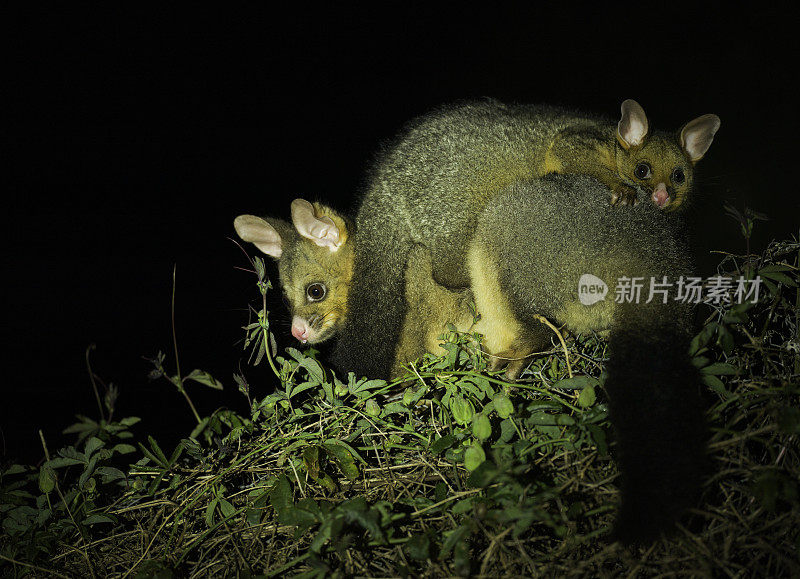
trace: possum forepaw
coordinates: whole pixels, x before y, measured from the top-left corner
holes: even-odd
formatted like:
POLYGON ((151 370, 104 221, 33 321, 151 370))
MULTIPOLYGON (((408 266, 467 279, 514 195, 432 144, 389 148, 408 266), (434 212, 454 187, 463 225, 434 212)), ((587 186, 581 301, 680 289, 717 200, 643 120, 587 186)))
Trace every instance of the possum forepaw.
POLYGON ((610 202, 611 206, 622 205, 635 205, 638 203, 638 199, 636 190, 625 185, 619 184, 613 188, 612 187, 610 202))

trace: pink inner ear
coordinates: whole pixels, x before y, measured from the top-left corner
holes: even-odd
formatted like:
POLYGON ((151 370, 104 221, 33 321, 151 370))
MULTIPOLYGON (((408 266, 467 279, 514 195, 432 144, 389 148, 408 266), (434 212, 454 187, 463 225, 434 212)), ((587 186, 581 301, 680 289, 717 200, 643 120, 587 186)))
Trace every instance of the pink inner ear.
POLYGON ((702 158, 708 150, 713 142, 714 136, 720 126, 720 119, 715 115, 711 114, 707 114, 690 121, 683 129, 680 136, 682 146, 692 162, 696 162, 702 158))
POLYGON ((622 103, 621 110, 622 116, 617 126, 617 133, 619 138, 630 147, 637 147, 642 144, 649 130, 649 123, 642 107, 634 100, 628 99, 622 103))
POLYGON ((620 131, 620 136, 629 146, 633 147, 641 145, 647 133, 647 125, 642 123, 639 119, 630 119, 627 125, 624 129, 624 131, 620 131))
POLYGON ((703 146, 702 140, 700 135, 694 132, 689 132, 685 137, 684 147, 689 156, 693 160, 703 156, 707 147, 703 146))
POLYGON ((340 245, 340 233, 338 228, 329 216, 320 218, 316 216, 313 205, 307 201, 301 199, 297 199, 292 202, 291 209, 293 224, 300 235, 310 240, 320 247, 327 247, 334 251, 338 249, 340 245))
POLYGON ((276 230, 265 220, 259 217, 251 215, 240 215, 234 221, 234 227, 237 233, 242 240, 253 243, 256 247, 266 254, 276 259, 280 258, 282 254, 282 240, 276 230))

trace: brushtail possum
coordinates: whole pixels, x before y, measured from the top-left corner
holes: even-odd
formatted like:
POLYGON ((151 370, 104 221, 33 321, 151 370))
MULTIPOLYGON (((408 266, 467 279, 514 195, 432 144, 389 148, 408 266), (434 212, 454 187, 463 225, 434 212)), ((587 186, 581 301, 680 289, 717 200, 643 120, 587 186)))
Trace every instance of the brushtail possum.
POLYGON ((691 272, 680 221, 659 211, 656 205, 643 203, 622 212, 603 201, 608 189, 591 177, 576 175, 555 175, 516 183, 497 194, 477 219, 468 252, 468 264, 475 301, 489 348, 504 350, 541 348, 550 343, 551 331, 533 317, 539 314, 575 332, 610 329, 606 389, 609 398, 610 414, 617 438, 617 458, 621 474, 622 501, 615 530, 616 537, 626 543, 650 541, 671 527, 683 510, 695 500, 705 466, 704 431, 699 375, 687 355, 691 334, 691 306, 668 292, 668 286, 653 286, 667 291, 666 298, 658 291, 650 302, 650 284, 674 283, 691 272), (610 291, 604 300, 590 303, 579 284, 585 273, 604 281, 610 291), (645 286, 637 302, 631 293, 618 302, 615 298, 615 283, 642 277, 645 286))
POLYGON ((333 336, 346 320, 348 290, 352 275, 353 257, 353 244, 350 240, 351 225, 349 221, 331 209, 318 203, 312 204, 300 198, 291 203, 291 224, 281 219, 263 218, 251 215, 239 215, 234 221, 234 227, 240 239, 252 243, 264 253, 277 260, 280 284, 289 304, 292 317, 292 335, 303 343, 319 343, 333 336))
MULTIPOLYGON (((526 353, 549 345, 551 332, 533 317, 540 314, 574 332, 610 329, 607 390, 616 435, 621 476, 622 502, 615 530, 616 537, 625 542, 648 541, 669 528, 696 494, 704 467, 704 430, 699 394, 700 380, 686 353, 691 331, 689 304, 669 299, 647 300, 647 286, 638 301, 615 300, 611 295, 592 304, 582 303, 580 282, 585 273, 611 284, 623 278, 674 282, 691 272, 679 221, 661 213, 654 204, 641 204, 623 213, 606 203, 607 188, 591 177, 575 175, 553 176, 517 182, 501 191, 476 219, 467 251, 467 269, 480 319, 472 329, 485 334, 485 346, 493 351, 526 353)), ((437 347, 436 336, 448 321, 465 331, 473 324, 466 292, 452 292, 435 283, 429 252, 417 244, 410 249, 404 298, 409 308, 397 348, 393 376, 401 364, 437 347)), ((288 270, 280 264, 281 281, 291 288, 297 285, 291 277, 322 284, 341 293, 353 289, 348 267, 329 269, 330 274, 306 275, 314 259, 295 260, 288 270)), ((237 231, 244 240, 273 238, 272 226, 261 220, 255 231, 240 228, 251 216, 237 217, 237 231)), ((295 242, 310 246, 300 252, 314 252, 315 242, 301 236, 295 242)), ((315 204, 316 217, 329 210, 315 204)), ((352 253, 340 253, 343 260, 352 262, 352 253)), ((340 310, 339 321, 346 319, 347 310, 340 310)), ((335 322, 327 336, 342 327, 335 322)), ((346 240, 358 240, 350 231, 346 240)), ((325 300, 314 302, 320 308, 325 300)))
MULTIPOLYGON (((606 203, 630 203, 641 196, 653 201, 647 203, 668 213, 683 205, 692 185, 694 165, 705 155, 720 124, 716 115, 705 115, 688 122, 675 136, 651 132, 643 109, 630 99, 622 104, 622 116, 617 124, 551 107, 526 105, 512 106, 489 100, 446 107, 414 121, 392 146, 387 147, 374 167, 356 219, 357 230, 351 290, 347 302, 348 318, 343 325, 332 358, 337 369, 371 377, 389 376, 405 315, 405 272, 412 246, 419 244, 430 252, 434 281, 448 289, 468 288, 467 248, 479 215, 498 192, 518 181, 554 173, 589 174, 607 186, 596 190, 606 203)), ((549 242, 559 243, 557 231, 549 242)), ((579 211, 571 213, 578 220, 579 211)))
MULTIPOLYGON (((280 286, 287 299, 292 316, 292 335, 303 343, 315 344, 330 339, 340 330, 347 318, 347 297, 351 282, 355 233, 351 222, 323 204, 297 199, 291 203, 292 224, 279 219, 240 214, 234 221, 234 228, 241 239, 252 243, 263 252, 277 260, 280 286)), ((441 354, 438 338, 450 322, 465 330, 470 328, 474 320, 470 305, 472 299, 470 290, 451 291, 433 282, 430 253, 421 246, 414 246, 409 253, 406 276, 406 287, 403 298, 409 309, 393 359, 391 377, 401 375, 403 365, 417 359, 427 351, 441 354)))

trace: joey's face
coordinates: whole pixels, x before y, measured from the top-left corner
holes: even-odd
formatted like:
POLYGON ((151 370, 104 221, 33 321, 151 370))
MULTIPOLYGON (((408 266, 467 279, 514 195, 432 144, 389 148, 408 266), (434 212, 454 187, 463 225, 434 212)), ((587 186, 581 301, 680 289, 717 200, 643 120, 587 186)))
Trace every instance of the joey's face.
POLYGON ((347 298, 350 280, 352 276, 352 248, 347 245, 334 254, 324 248, 306 247, 304 251, 281 260, 279 267, 282 285, 292 313, 292 335, 301 342, 312 344, 323 342, 333 336, 342 326, 346 318, 347 298))
POLYGON ((310 281, 304 288, 298 288, 303 292, 303 296, 292 301, 296 304, 292 309, 293 316, 291 332, 294 337, 302 343, 315 344, 326 340, 336 333, 345 319, 344 311, 335 304, 338 300, 346 303, 346 292, 343 300, 338 294, 344 289, 333 286, 329 290, 329 284, 322 280, 310 281))
POLYGON ((663 210, 672 211, 681 206, 691 189, 693 177, 693 165, 677 144, 663 139, 651 139, 639 148, 626 150, 618 148, 617 157, 617 166, 620 177, 624 183, 647 192, 647 198, 663 210))

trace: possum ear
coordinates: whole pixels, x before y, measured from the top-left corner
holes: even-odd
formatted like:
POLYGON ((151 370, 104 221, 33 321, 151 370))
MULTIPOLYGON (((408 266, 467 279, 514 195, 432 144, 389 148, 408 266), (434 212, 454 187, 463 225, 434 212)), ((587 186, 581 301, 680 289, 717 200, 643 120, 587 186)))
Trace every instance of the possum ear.
POLYGON ((239 237, 244 241, 253 243, 256 247, 266 254, 276 259, 281 258, 284 242, 275 227, 264 219, 253 215, 240 215, 234 219, 234 227, 239 237))
POLYGON ((682 129, 680 133, 680 142, 681 146, 688 156, 692 163, 695 163, 703 157, 711 145, 715 134, 720 127, 721 122, 718 116, 713 114, 707 114, 688 122, 682 129))
POLYGON ((332 251, 337 251, 341 245, 341 238, 339 229, 330 217, 326 216, 321 218, 317 217, 313 205, 307 201, 302 199, 295 199, 291 205, 291 209, 292 221, 298 233, 303 237, 307 238, 320 247, 327 247, 332 251))
POLYGON ((635 101, 631 99, 627 99, 622 103, 621 108, 622 116, 617 127, 617 140, 624 149, 635 148, 642 145, 649 129, 648 120, 642 107, 635 101))

